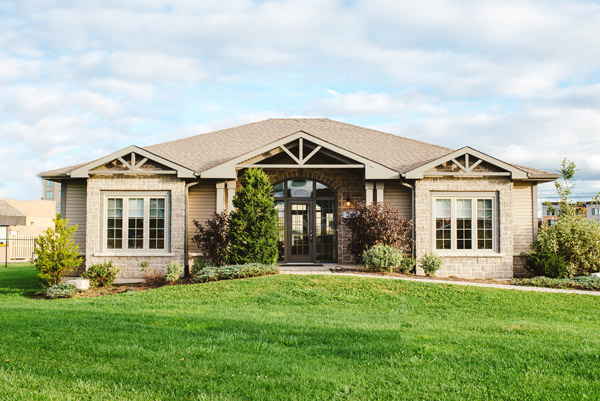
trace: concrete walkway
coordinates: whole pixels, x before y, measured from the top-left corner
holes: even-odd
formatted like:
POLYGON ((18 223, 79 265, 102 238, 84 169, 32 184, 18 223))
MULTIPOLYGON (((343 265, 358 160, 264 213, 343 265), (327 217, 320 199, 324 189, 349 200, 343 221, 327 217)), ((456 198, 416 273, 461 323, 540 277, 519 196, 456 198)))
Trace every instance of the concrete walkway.
POLYGON ((540 287, 535 287, 521 286, 463 281, 446 280, 412 277, 387 276, 365 273, 356 273, 348 272, 338 265, 334 264, 325 264, 321 266, 280 266, 280 274, 315 275, 338 275, 358 277, 364 277, 384 279, 389 279, 430 283, 459 285, 509 290, 526 291, 554 293, 581 294, 600 296, 600 291, 590 291, 570 289, 559 289, 540 287))

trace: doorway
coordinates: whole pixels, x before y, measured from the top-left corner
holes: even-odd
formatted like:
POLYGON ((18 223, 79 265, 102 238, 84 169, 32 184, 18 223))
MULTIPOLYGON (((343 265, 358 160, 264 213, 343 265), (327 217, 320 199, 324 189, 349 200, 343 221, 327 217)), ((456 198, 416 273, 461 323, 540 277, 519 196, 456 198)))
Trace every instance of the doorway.
POLYGON ((337 262, 337 196, 334 190, 319 182, 307 179, 293 179, 280 182, 274 185, 274 196, 278 213, 279 237, 279 261, 283 263, 330 263, 337 262))

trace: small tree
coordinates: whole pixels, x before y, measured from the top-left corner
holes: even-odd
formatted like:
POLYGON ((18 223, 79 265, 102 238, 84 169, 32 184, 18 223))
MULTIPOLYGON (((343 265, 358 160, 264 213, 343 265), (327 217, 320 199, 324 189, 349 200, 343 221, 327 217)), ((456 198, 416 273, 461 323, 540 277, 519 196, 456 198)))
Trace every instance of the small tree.
POLYGON ((227 252, 229 245, 229 215, 225 212, 221 212, 208 219, 204 225, 194 219, 194 224, 196 227, 196 232, 193 241, 214 266, 223 266, 226 260, 227 252))
POLYGON ((352 235, 350 243, 350 251, 354 256, 358 264, 362 261, 364 252, 377 244, 382 244, 390 246, 400 250, 406 253, 410 253, 412 244, 411 232, 412 228, 412 221, 403 217, 397 209, 386 203, 382 202, 376 202, 368 205, 364 202, 357 202, 354 212, 351 212, 349 217, 345 219, 345 223, 351 231, 352 235))
MULTIPOLYGON (((570 196, 574 185, 572 181, 577 170, 574 163, 565 158, 562 162, 558 172, 562 175, 562 180, 556 181, 555 186, 560 199, 558 207, 558 219, 552 226, 544 225, 540 228, 537 240, 532 247, 532 252, 524 255, 527 257, 526 266, 534 273, 558 278, 584 274, 600 271, 600 224, 588 219, 581 215, 579 204, 572 200, 570 196)), ((549 203, 545 203, 551 211, 556 212, 555 208, 549 203)))
POLYGON ((40 272, 38 276, 42 282, 49 286, 58 284, 65 275, 79 266, 81 262, 78 251, 78 245, 74 243, 73 237, 78 227, 77 225, 70 227, 67 226, 68 220, 59 218, 54 219, 55 229, 48 228, 45 233, 37 237, 34 252, 37 258, 32 262, 40 272))
POLYGON ((277 233, 277 214, 274 201, 272 186, 267 175, 261 169, 251 168, 245 171, 240 188, 234 197, 233 204, 236 209, 231 212, 230 223, 230 243, 227 262, 231 264, 260 263, 265 264, 273 264, 278 260, 277 233))

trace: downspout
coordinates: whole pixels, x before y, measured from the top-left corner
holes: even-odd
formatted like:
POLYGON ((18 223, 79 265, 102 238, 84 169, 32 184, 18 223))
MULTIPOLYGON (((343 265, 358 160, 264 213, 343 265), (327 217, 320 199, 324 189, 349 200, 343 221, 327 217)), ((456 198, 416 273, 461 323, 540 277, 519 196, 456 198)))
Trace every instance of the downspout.
POLYGON ((189 259, 189 236, 188 219, 189 211, 188 213, 189 207, 189 188, 200 183, 198 181, 190 183, 186 184, 185 189, 185 209, 184 240, 184 254, 185 258, 184 271, 184 277, 187 278, 190 276, 189 259))
POLYGON ((412 237, 413 241, 413 245, 412 250, 413 248, 412 256, 415 257, 416 229, 415 225, 416 223, 416 207, 415 203, 416 199, 415 189, 414 185, 409 184, 405 182, 401 182, 401 184, 411 189, 411 211, 413 224, 412 237))

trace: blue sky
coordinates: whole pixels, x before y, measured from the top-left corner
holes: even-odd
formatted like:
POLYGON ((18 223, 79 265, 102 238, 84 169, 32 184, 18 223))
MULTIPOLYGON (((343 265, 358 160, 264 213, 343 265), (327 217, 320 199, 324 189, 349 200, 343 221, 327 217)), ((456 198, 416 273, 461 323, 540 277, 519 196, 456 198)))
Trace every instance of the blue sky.
MULTIPOLYGON (((425 0, 419 2, 367 1, 265 1, 225 0, 209 2, 141 0, 85 1, 0 1, 0 159, 3 172, 0 181, 0 197, 36 199, 42 195, 37 172, 90 160, 131 144, 146 145, 272 117, 327 117, 455 148, 468 145, 507 161, 554 171, 565 156, 579 166, 576 194, 585 199, 600 191, 600 3, 588 1, 465 1, 457 2, 425 0)), ((554 189, 547 185, 540 190, 542 199, 550 199, 554 189)))

